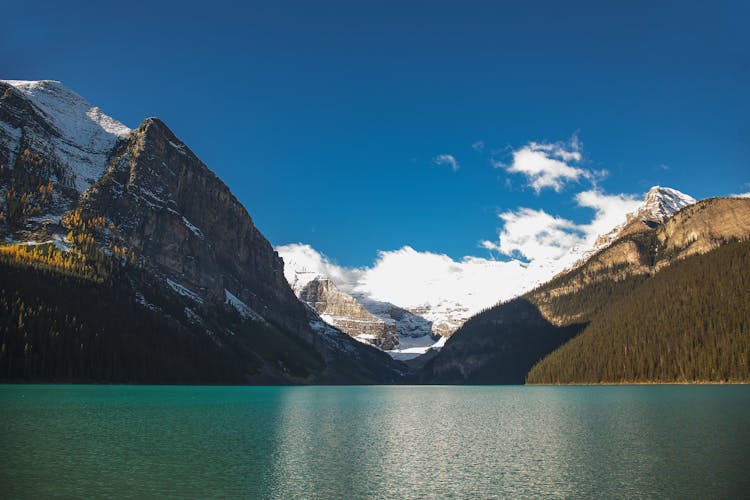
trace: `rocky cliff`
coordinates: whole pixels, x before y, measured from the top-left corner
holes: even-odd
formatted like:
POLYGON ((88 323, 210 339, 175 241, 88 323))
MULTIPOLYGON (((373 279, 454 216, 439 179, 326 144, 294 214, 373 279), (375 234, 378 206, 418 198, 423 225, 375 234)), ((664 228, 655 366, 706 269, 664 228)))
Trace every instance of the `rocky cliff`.
POLYGON ((387 352, 394 357, 402 360, 415 357, 431 348, 439 348, 442 343, 434 331, 445 331, 420 315, 420 310, 410 311, 390 303, 371 299, 364 294, 337 285, 331 275, 347 286, 345 277, 336 271, 335 266, 328 266, 311 255, 305 255, 297 245, 292 245, 296 251, 292 251, 289 246, 278 248, 284 260, 284 271, 287 281, 301 301, 320 314, 325 323, 340 329, 359 341, 373 345, 387 352))
POLYGON ((305 310, 288 287, 283 275, 283 262, 254 225, 249 215, 223 182, 219 179, 158 119, 150 118, 131 134, 128 140, 113 152, 107 171, 81 198, 81 208, 88 213, 105 215, 110 223, 99 235, 106 243, 113 241, 133 251, 154 276, 162 277, 168 286, 189 290, 196 302, 225 302, 230 294, 238 298, 259 315, 302 334, 308 334, 305 310))
POLYGON ((105 115, 76 94, 54 81, 27 82, 23 81, 0 81, 0 185, 0 199, 4 205, 5 233, 22 240, 54 234, 64 213, 73 208, 81 194, 104 173, 109 155, 113 148, 129 136, 131 129, 105 115))
POLYGON ((386 321, 372 314, 353 297, 339 290, 331 280, 322 278, 315 278, 304 286, 299 294, 299 298, 321 315, 321 319, 360 341, 371 344, 383 350, 393 349, 398 343, 395 321, 386 321))

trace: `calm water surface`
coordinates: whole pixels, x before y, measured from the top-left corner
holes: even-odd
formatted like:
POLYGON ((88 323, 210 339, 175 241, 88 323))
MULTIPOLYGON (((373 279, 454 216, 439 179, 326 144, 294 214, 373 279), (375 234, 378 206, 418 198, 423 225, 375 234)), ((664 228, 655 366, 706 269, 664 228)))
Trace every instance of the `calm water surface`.
POLYGON ((233 387, 0 385, 0 497, 98 497, 407 498, 464 497, 477 498, 548 496, 605 498, 610 497, 734 498, 750 496, 750 386, 518 387, 233 387))

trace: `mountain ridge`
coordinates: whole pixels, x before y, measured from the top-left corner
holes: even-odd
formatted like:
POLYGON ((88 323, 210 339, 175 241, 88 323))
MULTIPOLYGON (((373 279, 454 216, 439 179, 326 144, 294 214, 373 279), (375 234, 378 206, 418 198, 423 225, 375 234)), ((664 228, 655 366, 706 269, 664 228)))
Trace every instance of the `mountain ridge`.
MULTIPOLYGON (((519 300, 525 300, 537 311, 541 319, 537 322, 519 323, 510 330, 502 326, 514 301, 502 303, 476 316, 459 329, 436 356, 426 362, 419 375, 420 381, 428 383, 521 383, 535 363, 563 348, 585 330, 592 320, 602 321, 599 316, 610 304, 631 294, 635 294, 666 269, 689 258, 711 254, 732 241, 747 241, 750 236, 750 200, 743 198, 727 198, 719 197, 704 200, 684 207, 663 223, 652 227, 644 224, 642 230, 625 232, 608 246, 602 248, 579 266, 559 274, 548 282, 525 294, 519 300), (488 372, 488 367, 513 362, 513 357, 525 351, 526 365, 516 367, 517 371, 500 376, 499 372, 488 372), (549 335, 557 336, 557 345, 551 341, 549 335), (466 359, 471 359, 471 369, 465 367, 466 359), (686 247, 679 242, 689 242, 686 247)), ((720 303, 710 302, 719 298, 708 296, 700 307, 720 309, 720 303)))

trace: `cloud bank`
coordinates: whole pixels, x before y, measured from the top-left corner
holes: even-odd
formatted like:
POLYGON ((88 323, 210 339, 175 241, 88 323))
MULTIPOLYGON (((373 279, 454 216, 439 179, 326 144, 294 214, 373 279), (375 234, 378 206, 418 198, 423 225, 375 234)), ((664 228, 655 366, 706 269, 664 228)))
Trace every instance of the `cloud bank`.
POLYGON ((592 209, 594 213, 590 221, 582 224, 543 211, 524 207, 498 214, 502 224, 496 241, 481 241, 480 246, 492 252, 492 258, 469 256, 456 260, 445 254, 416 250, 410 246, 388 251, 379 251, 373 265, 361 268, 348 268, 340 266, 308 245, 301 243, 280 246, 276 248, 285 261, 285 273, 291 284, 295 278, 295 269, 328 276, 344 291, 409 308, 428 306, 435 310, 446 310, 460 306, 465 307, 467 317, 502 300, 524 293, 575 263, 593 246, 597 237, 625 221, 625 215, 637 209, 640 202, 634 196, 621 194, 609 195, 597 190, 589 190, 574 195, 578 206, 592 209))

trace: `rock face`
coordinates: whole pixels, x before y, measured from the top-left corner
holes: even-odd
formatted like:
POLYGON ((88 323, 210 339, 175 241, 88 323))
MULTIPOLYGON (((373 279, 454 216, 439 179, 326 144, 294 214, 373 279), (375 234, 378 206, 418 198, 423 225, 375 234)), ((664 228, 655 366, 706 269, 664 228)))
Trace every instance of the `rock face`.
POLYGON ((322 322, 317 313, 299 301, 285 280, 282 259, 253 223, 252 218, 227 187, 160 119, 149 118, 132 131, 56 82, 0 82, 0 206, 0 238, 11 244, 53 240, 65 251, 86 250, 102 262, 108 258, 124 267, 123 275, 143 308, 162 313, 176 328, 205 335, 234 366, 252 366, 237 383, 380 383, 397 381, 404 367, 374 348, 362 344, 322 322), (142 292, 147 289, 170 300, 170 311, 151 305, 142 292), (242 338, 233 330, 241 327, 244 331, 261 330, 265 339, 242 338), (252 327, 235 324, 237 315, 252 327))
POLYGON ((395 358, 403 360, 415 357, 433 347, 438 348, 439 336, 434 333, 435 324, 416 313, 387 302, 374 300, 361 293, 343 289, 346 283, 346 277, 336 272, 336 268, 317 261, 309 256, 290 251, 281 246, 279 250, 284 260, 284 269, 285 277, 297 296, 312 309, 319 313, 326 323, 340 329, 361 342, 368 343, 388 352, 395 358), (332 276, 336 276, 339 283, 344 282, 344 286, 338 286, 332 276))
POLYGON ((271 246, 254 225, 249 215, 223 182, 219 179, 158 119, 149 118, 113 154, 106 173, 82 198, 81 206, 89 212, 104 214, 113 225, 103 237, 113 238, 135 252, 152 272, 195 293, 201 301, 225 302, 227 290, 261 316, 300 333, 306 332, 305 310, 286 284, 283 274, 283 263, 271 246))
POLYGON ((358 340, 372 344, 384 350, 393 349, 398 343, 395 321, 385 321, 372 314, 353 297, 339 290, 331 280, 318 277, 307 283, 301 290, 299 294, 300 299, 318 312, 323 320, 358 340))
MULTIPOLYGON (((665 256, 674 259, 680 259, 698 253, 706 253, 716 248, 728 240, 745 239, 749 236, 748 225, 750 218, 750 198, 712 198, 682 210, 669 220, 656 233, 659 244, 663 249, 665 256)), ((666 260, 657 262, 657 267, 666 265, 666 260)))

